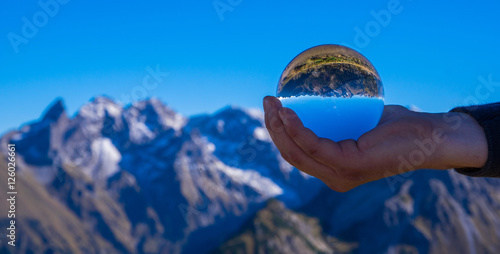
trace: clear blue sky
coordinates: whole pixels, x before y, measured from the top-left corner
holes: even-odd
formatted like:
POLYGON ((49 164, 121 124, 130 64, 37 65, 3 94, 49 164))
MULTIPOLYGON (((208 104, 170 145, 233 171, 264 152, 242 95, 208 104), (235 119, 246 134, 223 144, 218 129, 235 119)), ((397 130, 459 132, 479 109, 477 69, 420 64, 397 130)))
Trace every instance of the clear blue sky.
POLYGON ((408 105, 412 104, 431 112, 446 111, 455 106, 464 104, 479 91, 479 101, 483 103, 500 101, 500 86, 487 91, 477 79, 491 75, 493 81, 500 82, 500 25, 498 1, 450 1, 446 3, 428 0, 374 1, 274 1, 252 0, 156 1, 115 1, 71 0, 64 4, 49 0, 41 0, 53 4, 43 7, 36 1, 0 1, 0 134, 40 116, 47 106, 58 97, 63 98, 70 115, 95 95, 106 95, 126 103, 130 99, 156 96, 181 113, 187 115, 214 111, 228 104, 260 108, 263 95, 274 95, 281 72, 293 57, 309 47, 321 44, 341 44, 353 46, 371 60, 380 73, 385 86, 386 103, 408 105), (147 66, 167 73, 156 86, 148 76, 147 66), (378 21, 371 13, 391 13, 390 21, 378 21), (357 28, 367 35, 370 42, 358 40, 357 28), (151 83, 143 84, 144 78, 151 83))

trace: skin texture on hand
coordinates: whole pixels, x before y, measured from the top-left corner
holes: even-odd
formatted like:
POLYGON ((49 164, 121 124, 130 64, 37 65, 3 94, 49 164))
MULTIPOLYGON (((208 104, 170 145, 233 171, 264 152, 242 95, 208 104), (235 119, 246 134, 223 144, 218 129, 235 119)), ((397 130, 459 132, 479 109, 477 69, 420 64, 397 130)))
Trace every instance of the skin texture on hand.
POLYGON ((296 168, 310 175, 317 177, 335 191, 344 192, 368 182, 422 168, 433 169, 442 169, 468 167, 482 167, 487 159, 487 142, 483 130, 473 118, 463 113, 441 113, 437 114, 413 112, 401 106, 391 105, 385 106, 380 122, 374 129, 364 134, 357 140, 344 140, 337 142, 316 136, 312 131, 304 126, 296 114, 291 109, 282 107, 281 103, 276 97, 266 96, 264 100, 265 120, 266 126, 273 141, 280 151, 283 158, 296 168))

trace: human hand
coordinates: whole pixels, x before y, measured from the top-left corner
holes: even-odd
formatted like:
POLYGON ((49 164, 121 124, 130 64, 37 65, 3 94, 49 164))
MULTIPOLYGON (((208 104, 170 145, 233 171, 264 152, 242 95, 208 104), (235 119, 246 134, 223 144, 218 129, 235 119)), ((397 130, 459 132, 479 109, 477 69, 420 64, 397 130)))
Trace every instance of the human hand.
POLYGON ((316 136, 311 130, 303 126, 302 122, 291 109, 282 107, 281 103, 277 98, 269 96, 264 99, 265 120, 266 126, 273 141, 280 151, 283 158, 298 169, 321 180, 332 189, 341 192, 345 192, 362 184, 383 178, 421 168, 440 169, 471 167, 481 167, 485 164, 487 157, 487 142, 483 130, 473 118, 463 113, 442 113, 436 114, 413 112, 401 106, 390 105, 385 107, 379 124, 372 130, 364 134, 356 141, 351 139, 337 142, 316 136))

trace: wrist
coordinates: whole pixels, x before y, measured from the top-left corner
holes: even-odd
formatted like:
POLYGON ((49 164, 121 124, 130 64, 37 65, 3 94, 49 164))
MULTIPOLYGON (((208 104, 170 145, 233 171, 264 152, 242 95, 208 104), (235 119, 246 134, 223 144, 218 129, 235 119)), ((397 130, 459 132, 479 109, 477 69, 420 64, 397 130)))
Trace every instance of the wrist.
POLYGON ((441 157, 439 168, 447 169, 450 168, 480 168, 484 166, 487 160, 488 154, 488 147, 486 137, 483 129, 475 119, 466 113, 452 112, 439 114, 441 118, 437 120, 438 123, 436 128, 439 128, 443 130, 442 141, 439 145, 441 157))

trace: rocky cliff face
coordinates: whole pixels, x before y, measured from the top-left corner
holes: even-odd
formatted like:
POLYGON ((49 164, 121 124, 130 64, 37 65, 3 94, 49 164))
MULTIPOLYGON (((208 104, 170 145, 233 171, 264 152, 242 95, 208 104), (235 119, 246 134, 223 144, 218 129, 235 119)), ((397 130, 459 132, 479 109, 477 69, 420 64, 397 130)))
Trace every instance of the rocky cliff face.
MULTIPOLYGON (((237 250, 246 253, 344 253, 454 252, 497 253, 500 249, 500 181, 495 179, 468 178, 451 171, 422 171, 403 178, 393 186, 382 180, 362 186, 346 193, 335 193, 324 186, 321 182, 298 171, 283 161, 264 128, 262 112, 234 107, 226 107, 213 114, 185 118, 156 99, 143 100, 124 109, 106 97, 98 97, 80 109, 74 117, 67 117, 62 101, 56 101, 40 119, 7 134, 0 139, 1 158, 5 158, 7 143, 15 144, 18 155, 19 207, 18 218, 18 246, 11 249, 1 237, 0 253, 50 252, 73 253, 205 253, 216 252, 231 253, 237 250)), ((1 204, 0 224, 6 225, 6 208, 1 204)), ((1 174, 0 180, 6 183, 6 174, 1 174)))

